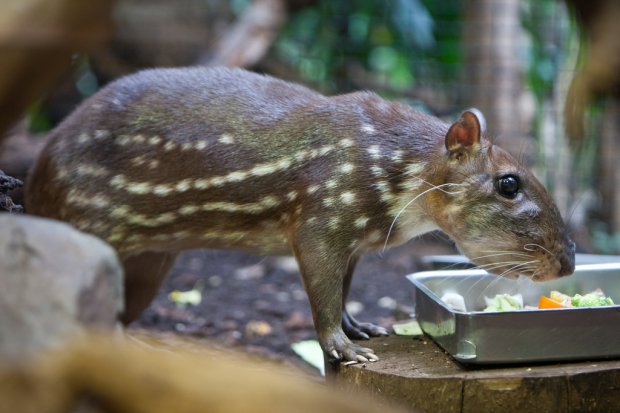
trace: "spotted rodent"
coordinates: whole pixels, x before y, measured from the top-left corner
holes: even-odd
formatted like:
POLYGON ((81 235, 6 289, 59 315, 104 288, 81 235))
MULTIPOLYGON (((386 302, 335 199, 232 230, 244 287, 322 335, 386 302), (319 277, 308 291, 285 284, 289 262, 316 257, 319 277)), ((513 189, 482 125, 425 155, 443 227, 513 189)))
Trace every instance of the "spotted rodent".
POLYGON ((107 240, 116 249, 126 268, 126 323, 137 317, 152 299, 178 251, 190 248, 235 248, 261 254, 295 254, 312 309, 315 326, 324 352, 332 356, 352 360, 376 359, 374 353, 349 339, 388 334, 384 328, 355 320, 343 306, 356 262, 363 252, 395 245, 434 229, 442 229, 473 262, 497 274, 512 276, 522 273, 536 280, 546 280, 573 273, 575 249, 555 204, 538 180, 510 155, 485 138, 485 120, 476 109, 465 111, 453 125, 364 91, 329 98, 301 86, 238 69, 213 68, 149 69, 113 82, 85 102, 53 131, 26 185, 26 204, 28 212, 65 221, 107 240))

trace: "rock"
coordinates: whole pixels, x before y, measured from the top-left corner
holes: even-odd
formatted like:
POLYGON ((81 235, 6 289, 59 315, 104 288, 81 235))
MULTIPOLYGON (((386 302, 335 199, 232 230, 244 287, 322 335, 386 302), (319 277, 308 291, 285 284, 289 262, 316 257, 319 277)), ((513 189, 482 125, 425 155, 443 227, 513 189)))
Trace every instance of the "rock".
POLYGON ((117 317, 123 306, 122 268, 113 249, 97 238, 80 232, 63 223, 27 216, 0 214, 0 286, 0 358, 18 358, 43 349, 58 347, 68 338, 87 329, 115 329, 117 317))

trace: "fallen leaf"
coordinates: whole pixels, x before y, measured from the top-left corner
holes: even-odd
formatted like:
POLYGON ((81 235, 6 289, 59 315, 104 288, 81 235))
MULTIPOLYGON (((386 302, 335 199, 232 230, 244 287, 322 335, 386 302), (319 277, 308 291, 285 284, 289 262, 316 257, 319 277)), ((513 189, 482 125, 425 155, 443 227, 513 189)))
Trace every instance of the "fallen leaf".
POLYGON ((405 336, 420 336, 424 334, 418 322, 414 320, 410 321, 405 323, 393 324, 393 327, 395 334, 405 336))
POLYGON ((251 320, 246 325, 245 332, 246 330, 246 335, 251 336, 266 336, 272 332, 272 328, 270 324, 265 321, 261 321, 251 320))
POLYGON ((320 371, 321 375, 325 375, 324 367, 324 363, 323 352, 317 340, 306 340, 301 342, 293 343, 291 346, 292 350, 306 362, 316 368, 320 371))
POLYGON ((199 305, 202 300, 202 295, 201 290, 195 288, 188 291, 184 291, 174 290, 169 293, 169 299, 177 305, 181 306, 192 305, 199 305))

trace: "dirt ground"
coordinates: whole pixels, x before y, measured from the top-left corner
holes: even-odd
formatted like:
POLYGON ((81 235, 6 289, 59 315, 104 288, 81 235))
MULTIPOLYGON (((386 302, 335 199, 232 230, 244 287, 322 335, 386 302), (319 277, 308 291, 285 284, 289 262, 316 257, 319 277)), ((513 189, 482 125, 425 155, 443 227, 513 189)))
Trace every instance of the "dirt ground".
MULTIPOLYGON (((304 368, 304 364, 291 348, 291 344, 298 341, 316 338, 309 305, 294 259, 290 257, 260 257, 232 251, 194 250, 182 254, 155 300, 138 321, 134 322, 131 327, 169 331, 213 341, 217 345, 240 349, 304 368), (197 305, 180 306, 169 299, 169 293, 174 290, 187 291, 196 288, 201 291, 202 301, 197 305)), ((398 319, 406 318, 413 309, 413 287, 404 276, 409 273, 425 269, 421 260, 426 255, 455 253, 453 247, 441 235, 431 234, 394 249, 381 253, 368 253, 357 266, 349 296, 349 309, 358 319, 375 323, 388 328, 398 319)))

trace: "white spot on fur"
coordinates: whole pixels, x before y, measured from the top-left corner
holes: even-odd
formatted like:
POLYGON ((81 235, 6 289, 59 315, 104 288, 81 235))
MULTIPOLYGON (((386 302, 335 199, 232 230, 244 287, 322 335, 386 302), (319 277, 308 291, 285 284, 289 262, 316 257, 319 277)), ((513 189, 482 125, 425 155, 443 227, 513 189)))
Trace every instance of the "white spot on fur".
POLYGON ((179 231, 172 234, 173 237, 178 240, 178 239, 182 239, 186 238, 191 235, 190 234, 188 231, 179 231))
POLYGON ((373 125, 369 124, 363 124, 361 127, 361 131, 365 133, 371 134, 375 132, 375 129, 373 125))
POLYGON ((270 174, 276 172, 278 169, 276 164, 262 164, 254 167, 250 170, 250 173, 255 176, 262 176, 270 174))
POLYGON ((189 204, 182 207, 178 209, 179 214, 184 215, 191 215, 199 211, 200 207, 196 205, 190 204, 189 204))
POLYGON ((115 175, 110 181, 110 185, 118 189, 123 189, 127 185, 127 181, 124 175, 120 174, 119 175, 115 175))
POLYGON ((110 136, 110 132, 106 130, 95 130, 94 137, 96 139, 104 139, 110 136))
POLYGON ((319 190, 319 186, 317 185, 312 185, 307 188, 307 192, 308 194, 312 194, 319 190))
POLYGON ((66 202, 75 205, 93 208, 107 208, 111 203, 110 198, 105 195, 101 194, 92 195, 92 194, 82 192, 75 189, 71 189, 68 193, 66 198, 66 202))
POLYGON ((89 141, 90 140, 90 136, 89 135, 85 133, 81 133, 78 137, 77 141, 78 141, 79 144, 83 144, 89 141))
POLYGON ((173 192, 173 188, 169 185, 163 184, 158 184, 160 185, 156 185, 153 189, 153 194, 160 196, 164 196, 168 195, 173 192))
POLYGON ((227 181, 227 179, 224 175, 223 177, 214 177, 208 180, 209 184, 208 186, 211 187, 218 187, 224 185, 227 181))
POLYGON ((210 186, 210 180, 205 178, 201 178, 203 179, 198 179, 194 181, 193 185, 195 189, 201 190, 206 189, 210 186))
POLYGON ((191 187, 191 182, 193 182, 189 179, 185 179, 183 180, 182 180, 175 185, 175 188, 177 192, 184 192, 190 189, 191 187))
POLYGON ((346 163, 342 165, 339 167, 340 172, 347 174, 352 172, 355 168, 353 164, 349 163, 346 163))
POLYGON ((280 204, 279 200, 273 196, 266 196, 258 202, 254 203, 239 204, 228 202, 209 202, 202 205, 201 209, 205 211, 239 212, 246 213, 260 213, 277 206, 280 204))
POLYGON ((109 175, 109 171, 104 167, 98 165, 86 164, 79 164, 76 169, 77 174, 83 176, 100 177, 104 177, 109 175))
POLYGON ((402 162, 403 159, 402 158, 404 154, 404 151, 402 150, 395 150, 392 155, 392 161, 398 163, 398 162, 402 162))
POLYGON ((417 175, 423 172, 425 167, 425 163, 409 163, 405 168, 405 173, 408 175, 417 175))
POLYGON ((149 140, 147 141, 149 145, 159 145, 162 141, 162 139, 158 136, 153 136, 147 139, 149 140))
POLYGON ((131 159, 131 161, 132 165, 136 166, 140 166, 144 164, 145 162, 145 157, 142 155, 141 155, 131 159))
POLYGON ((292 201, 296 199, 298 195, 296 191, 290 191, 287 195, 287 199, 290 201, 292 201))
POLYGON ((110 212, 111 216, 117 218, 123 218, 129 215, 131 211, 131 209, 126 205, 119 205, 110 212))
POLYGON ((245 180, 248 176, 248 173, 244 171, 236 171, 231 173, 226 176, 226 180, 229 182, 237 182, 245 180))
POLYGON ((225 144, 233 144, 234 142, 234 138, 232 135, 228 134, 224 133, 226 134, 222 134, 218 140, 220 143, 225 144))
POLYGON ((370 218, 363 216, 358 218, 354 221, 354 225, 355 227, 360 229, 365 228, 370 218))
POLYGON ((337 185, 337 181, 334 179, 330 179, 325 183, 325 187, 331 189, 336 187, 337 185))
POLYGON ((354 193, 352 192, 349 191, 342 193, 340 196, 341 201, 345 204, 348 205, 352 204, 355 200, 356 197, 354 193))
POLYGON ((373 159, 377 159, 381 158, 381 151, 379 146, 377 145, 371 145, 368 149, 367 147, 367 152, 370 156, 373 159))
POLYGON ((414 192, 418 191, 424 182, 421 180, 413 178, 409 178, 411 179, 406 179, 402 182, 400 183, 399 187, 405 191, 414 192))
POLYGON ((196 144, 194 145, 196 150, 205 150, 208 145, 208 143, 207 142, 203 140, 200 140, 194 143, 196 144))
POLYGON ((335 216, 331 217, 330 217, 328 221, 328 227, 332 230, 336 230, 338 227, 340 223, 340 218, 335 216))
POLYGON ((382 193, 380 197, 381 201, 387 203, 391 202, 397 197, 393 194, 388 192, 389 193, 382 193))
POLYGON ((122 146, 128 145, 130 142, 130 137, 126 135, 120 135, 115 139, 115 143, 122 146))
POLYGON ((148 182, 142 182, 140 183, 135 183, 128 185, 127 184, 126 190, 129 192, 137 194, 146 194, 151 192, 152 191, 152 187, 150 183, 148 182))
POLYGON ((354 141, 348 138, 344 138, 339 141, 339 145, 344 148, 351 147, 355 145, 354 141))
POLYGON ((377 177, 383 176, 385 172, 384 169, 376 165, 372 165, 370 169, 372 174, 377 177))
POLYGON ((175 142, 171 141, 167 141, 164 145, 163 147, 164 151, 170 151, 174 150, 177 146, 177 145, 175 142))
POLYGON ((330 144, 319 149, 317 153, 318 156, 323 156, 327 154, 333 150, 335 148, 332 146, 330 144))

